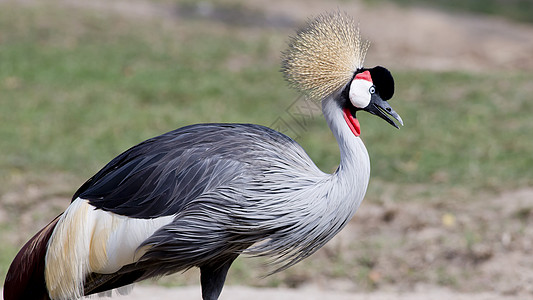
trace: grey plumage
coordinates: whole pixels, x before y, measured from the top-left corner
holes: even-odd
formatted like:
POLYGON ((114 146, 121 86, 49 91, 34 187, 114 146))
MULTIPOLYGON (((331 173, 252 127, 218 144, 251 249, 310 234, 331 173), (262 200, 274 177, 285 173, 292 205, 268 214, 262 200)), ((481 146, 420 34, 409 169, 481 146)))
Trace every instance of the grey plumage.
POLYGON ((216 300, 221 292, 227 272, 235 258, 242 254, 267 257, 273 265, 272 273, 284 270, 312 254, 326 243, 347 224, 359 206, 366 192, 370 174, 370 162, 366 148, 359 137, 361 130, 356 114, 360 111, 367 111, 398 127, 388 114, 402 124, 401 118, 386 101, 394 94, 394 81, 389 71, 382 67, 363 69, 363 62, 368 44, 362 41, 354 21, 346 13, 323 14, 312 21, 294 37, 283 55, 283 73, 292 86, 313 98, 320 98, 324 116, 339 145, 341 160, 338 168, 332 175, 320 171, 300 146, 289 137, 263 126, 247 124, 199 124, 184 127, 145 141, 120 154, 79 188, 66 211, 47 226, 26 244, 12 263, 4 287, 4 299, 73 299, 122 287, 144 279, 199 267, 201 272, 202 295, 205 300, 216 300))
POLYGON ((271 257, 277 265, 276 272, 284 269, 312 254, 335 235, 345 224, 347 217, 339 222, 333 222, 337 213, 328 197, 333 193, 338 174, 327 174, 320 171, 300 146, 290 138, 266 127, 248 124, 199 124, 185 127, 147 141, 129 150, 116 159, 121 165, 112 162, 101 171, 106 181, 121 182, 110 192, 113 197, 99 194, 91 195, 92 186, 101 191, 99 174, 90 180, 93 185, 86 190, 76 192, 75 199, 79 196, 90 201, 93 206, 119 214, 131 216, 130 210, 135 209, 135 217, 150 218, 171 214, 175 214, 175 220, 159 230, 140 246, 150 248, 135 266, 126 266, 121 272, 129 272, 133 269, 150 269, 142 277, 158 276, 226 259, 240 253, 271 257), (136 186, 128 188, 128 184, 137 182, 136 177, 142 176, 145 168, 158 175, 157 180, 151 186, 163 186, 167 176, 185 179, 176 182, 178 193, 168 192, 165 197, 148 194, 143 198, 138 193, 148 181, 140 188, 136 186), (138 158, 150 163, 127 172, 122 171, 138 158), (124 199, 130 204, 115 203, 111 208, 104 206, 115 198, 124 199), (137 190, 134 196, 123 197, 115 191, 137 190), (157 215, 145 213, 158 210, 157 215), (158 160, 145 158, 158 156, 158 160), (196 178, 199 173, 204 179, 196 178))

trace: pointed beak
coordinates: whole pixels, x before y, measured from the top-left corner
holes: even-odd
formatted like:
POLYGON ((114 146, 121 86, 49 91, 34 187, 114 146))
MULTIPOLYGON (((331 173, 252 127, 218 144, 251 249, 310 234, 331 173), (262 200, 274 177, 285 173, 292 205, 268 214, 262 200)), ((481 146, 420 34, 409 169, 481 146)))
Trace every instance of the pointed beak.
POLYGON ((383 119, 393 126, 399 129, 399 127, 389 116, 389 115, 399 122, 399 124, 403 126, 403 121, 398 113, 395 112, 388 103, 388 102, 383 100, 378 94, 373 94, 370 102, 366 108, 362 109, 383 119))

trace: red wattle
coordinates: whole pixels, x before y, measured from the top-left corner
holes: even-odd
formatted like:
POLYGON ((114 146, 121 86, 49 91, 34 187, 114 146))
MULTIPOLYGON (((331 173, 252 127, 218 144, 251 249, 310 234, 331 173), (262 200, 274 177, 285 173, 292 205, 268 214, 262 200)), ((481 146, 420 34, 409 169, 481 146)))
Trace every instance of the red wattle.
POLYGON ((355 79, 360 79, 368 81, 372 83, 373 83, 370 72, 368 70, 357 74, 355 77, 355 79))
POLYGON ((343 109, 343 114, 344 118, 352 132, 355 136, 360 136, 360 131, 361 133, 359 122, 357 118, 353 117, 348 107, 343 109))

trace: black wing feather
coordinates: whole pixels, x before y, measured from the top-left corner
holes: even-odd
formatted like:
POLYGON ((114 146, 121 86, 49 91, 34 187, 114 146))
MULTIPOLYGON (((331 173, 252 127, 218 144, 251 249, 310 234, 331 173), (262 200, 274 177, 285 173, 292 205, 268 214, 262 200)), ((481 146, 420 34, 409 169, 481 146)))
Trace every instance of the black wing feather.
POLYGON ((261 137, 281 143, 296 144, 290 138, 263 126, 247 124, 197 124, 178 129, 145 141, 129 149, 115 158, 79 188, 73 197, 73 201, 79 197, 87 200, 96 208, 122 215, 138 218, 151 218, 174 214, 183 210, 188 203, 206 191, 232 180, 253 164, 253 152, 248 149, 260 146, 261 137))

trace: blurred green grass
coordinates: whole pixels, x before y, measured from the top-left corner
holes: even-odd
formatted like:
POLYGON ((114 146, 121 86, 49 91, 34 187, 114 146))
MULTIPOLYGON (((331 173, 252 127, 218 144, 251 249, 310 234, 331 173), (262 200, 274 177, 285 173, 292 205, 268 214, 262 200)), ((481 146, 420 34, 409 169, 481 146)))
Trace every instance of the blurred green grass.
MULTIPOLYGON (((0 193, 7 193, 12 175, 42 178, 45 182, 51 173, 67 174, 80 184, 120 152, 145 139, 188 124, 204 122, 240 122, 270 125, 278 118, 288 115, 287 109, 297 98, 296 93, 287 88, 279 71, 279 55, 291 31, 281 28, 246 28, 195 20, 137 20, 115 14, 56 6, 3 4, 0 14, 0 179, 7 184, 0 186, 0 193)), ((359 114, 364 139, 372 160, 372 181, 403 186, 426 185, 439 190, 460 187, 473 195, 480 191, 499 191, 532 185, 533 141, 528 135, 532 132, 531 73, 517 72, 486 74, 392 70, 396 77, 397 93, 390 103, 405 121, 405 127, 398 131, 379 119, 369 115, 359 114)), ((298 140, 323 171, 333 172, 339 160, 337 144, 322 118, 314 118, 300 131, 298 140)), ((0 246, 2 275, 14 253, 13 245, 0 246)), ((0 232, 14 229, 7 225, 0 227, 0 232)), ((369 193, 380 187, 371 184, 369 193)), ((294 127, 300 126, 293 120, 287 118, 294 127)))
MULTIPOLYGON (((20 8, 13 6, 11 10, 1 10, 0 25, 8 33, 2 36, 0 53, 1 111, 0 146, 3 154, 0 159, 0 175, 4 177, 13 172, 48 174, 56 171, 69 173, 85 179, 123 150, 145 139, 187 124, 203 122, 246 122, 271 125, 296 98, 296 94, 286 87, 279 72, 278 54, 285 42, 285 32, 272 30, 249 30, 192 21, 175 23, 165 27, 158 22, 148 21, 141 24, 119 16, 111 18, 80 11, 76 13, 78 20, 73 21, 69 15, 48 7, 20 8)), ((393 70, 397 80, 397 93, 391 103, 404 119, 406 125, 399 132, 373 116, 360 114, 364 138, 372 158, 374 178, 399 183, 457 184, 480 188, 498 185, 511 188, 531 184, 529 173, 533 160, 529 152, 533 147, 533 141, 526 137, 532 126, 528 112, 533 111, 531 102, 527 100, 532 91, 529 73, 489 74, 441 73, 393 70)), ((299 140, 322 169, 329 171, 334 169, 338 160, 337 146, 322 118, 314 118, 306 127, 299 140)))
POLYGON ((0 14, 2 28, 12 28, 2 39, 2 49, 0 53, 2 86, 2 123, 0 147, 5 154, 0 161, 3 176, 14 170, 47 172, 57 170, 69 172, 85 177, 122 150, 147 138, 190 123, 207 122, 253 122, 268 123, 276 113, 263 114, 283 104, 289 92, 274 87, 284 87, 276 68, 262 61, 270 53, 271 44, 276 42, 267 31, 258 35, 250 33, 245 40, 229 28, 212 27, 208 24, 198 24, 193 21, 177 24, 173 30, 165 30, 156 22, 136 26, 134 20, 98 17, 81 11, 75 14, 81 18, 73 23, 69 16, 45 7, 20 9, 13 7, 15 11, 3 10, 0 14))

